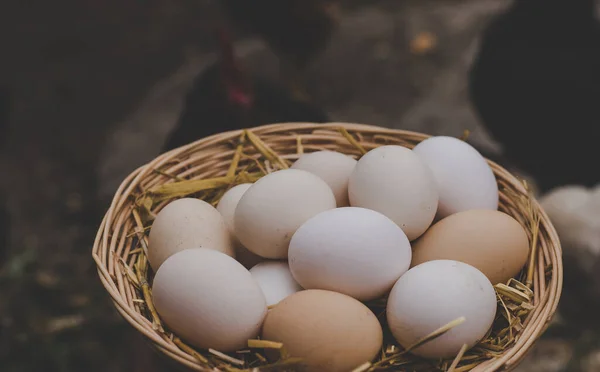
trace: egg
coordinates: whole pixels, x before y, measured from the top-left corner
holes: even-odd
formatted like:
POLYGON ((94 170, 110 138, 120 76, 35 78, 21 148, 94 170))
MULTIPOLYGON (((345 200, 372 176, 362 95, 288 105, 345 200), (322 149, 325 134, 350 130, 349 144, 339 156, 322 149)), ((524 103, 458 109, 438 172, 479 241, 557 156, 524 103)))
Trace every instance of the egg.
POLYGON ((166 325, 181 338, 198 348, 211 348, 224 352, 230 352, 247 347, 247 340, 258 336, 267 310, 266 300, 260 288, 248 270, 230 256, 211 249, 200 248, 181 251, 168 258, 158 270, 153 281, 152 291, 155 308, 166 325))
POLYGON ((251 268, 250 273, 261 288, 265 296, 267 302, 267 306, 275 305, 288 296, 303 289, 295 280, 292 276, 287 262, 283 261, 264 261, 251 268))
POLYGON ((155 272, 167 258, 178 252, 189 248, 206 247, 222 252, 231 256, 235 256, 233 245, 227 226, 222 216, 213 206, 206 202, 195 198, 182 198, 169 203, 158 213, 152 225, 149 236, 148 249, 148 261, 155 272))
MULTIPOLYGON (((226 191, 221 198, 216 208, 221 214, 230 232, 234 233, 234 213, 239 201, 244 194, 252 185, 251 183, 244 183, 235 186, 226 191)), ((234 237, 236 240, 238 239, 234 237)))
POLYGON ((334 193, 336 200, 337 207, 342 207, 349 206, 348 191, 348 180, 357 162, 354 158, 344 154, 332 151, 323 150, 311 153, 306 153, 300 156, 296 162, 290 167, 293 169, 301 169, 312 173, 323 179, 330 187, 334 193))
POLYGON ((231 238, 234 246, 235 258, 248 269, 254 266, 265 259, 253 253, 244 247, 239 241, 235 235, 234 224, 234 214, 238 203, 242 196, 252 185, 251 183, 244 183, 235 186, 226 191, 221 198, 216 208, 221 214, 231 234, 231 238))
POLYGON ((419 157, 409 149, 401 146, 390 145, 376 148, 363 155, 357 164, 349 179, 349 199, 352 206, 371 209, 386 215, 400 227, 411 241, 423 234, 431 224, 435 216, 438 203, 438 193, 434 177, 431 171, 419 157))
POLYGON ((322 212, 304 223, 296 232, 291 239, 288 258, 291 272, 300 285, 307 289, 323 289, 339 292, 363 301, 371 300, 382 296, 389 291, 400 276, 409 269, 411 258, 411 248, 410 243, 404 232, 391 220, 383 214, 369 209, 354 207, 345 207, 322 212))
POLYGON ((261 178, 246 191, 237 205, 234 216, 234 226, 236 235, 242 244, 252 252, 265 258, 278 259, 287 258, 289 243, 292 236, 301 225, 316 214, 336 207, 335 196, 327 183, 317 176, 307 171, 295 169, 286 169, 271 173, 261 178))
POLYGON ((363 364, 372 360, 379 354, 383 339, 382 328, 376 316, 362 303, 348 296, 335 292, 320 290, 304 290, 289 296, 269 311, 263 326, 262 339, 281 342, 291 357, 302 358, 308 372, 348 372, 363 364))
POLYGON ((529 253, 529 241, 527 233, 518 221, 503 212, 490 210, 469 210, 450 215, 433 225, 420 239, 413 243, 413 254, 411 266, 415 266, 428 261, 443 259, 457 260, 472 265, 484 273, 493 284, 504 283, 519 273, 527 261, 529 253))
POLYGON ((468 143, 457 138, 445 136, 437 136, 428 138, 415 146, 413 150, 429 167, 432 171, 436 180, 439 196, 438 217, 442 218, 458 212, 473 209, 485 209, 496 210, 498 206, 498 189, 497 182, 492 170, 483 156, 468 143))
POLYGON ((456 319, 464 317, 465 321, 451 329, 443 335, 412 350, 413 354, 427 358, 447 358, 456 356, 465 343, 469 349, 485 336, 492 325, 496 314, 497 307, 495 290, 489 280, 477 269, 465 263, 449 260, 435 260, 413 267, 399 279, 392 289, 388 299, 386 313, 389 326, 394 337, 404 348, 408 348, 424 337, 456 319))

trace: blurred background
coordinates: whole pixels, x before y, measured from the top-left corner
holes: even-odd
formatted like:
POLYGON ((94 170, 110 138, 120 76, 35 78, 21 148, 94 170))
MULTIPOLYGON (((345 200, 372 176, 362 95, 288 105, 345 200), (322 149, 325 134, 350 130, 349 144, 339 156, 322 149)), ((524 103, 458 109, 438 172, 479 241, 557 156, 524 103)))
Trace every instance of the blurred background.
POLYGON ((217 132, 279 121, 348 121, 454 136, 470 131, 469 142, 483 153, 531 182, 533 189, 543 198, 564 242, 566 278, 560 314, 517 371, 600 371, 600 197, 592 188, 598 181, 600 76, 600 41, 594 0, 253 0, 160 0, 118 1, 79 0, 31 1, 3 0, 0 4, 0 368, 3 372, 60 371, 160 372, 174 370, 155 355, 136 332, 117 314, 100 284, 90 252, 97 227, 119 182, 130 172, 165 150, 217 132))

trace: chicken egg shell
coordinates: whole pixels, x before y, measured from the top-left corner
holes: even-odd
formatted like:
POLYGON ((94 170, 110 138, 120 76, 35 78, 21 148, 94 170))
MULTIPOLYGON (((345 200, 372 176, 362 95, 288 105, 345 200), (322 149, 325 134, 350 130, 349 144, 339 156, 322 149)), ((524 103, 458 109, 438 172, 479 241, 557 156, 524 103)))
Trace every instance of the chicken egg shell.
POLYGON ((369 209, 353 207, 344 207, 323 212, 306 221, 296 232, 290 243, 288 260, 292 274, 301 286, 307 289, 323 289, 339 292, 363 301, 371 300, 382 296, 388 292, 400 276, 408 270, 411 260, 411 247, 408 239, 402 230, 392 220, 380 213, 369 209))
POLYGON ((492 325, 496 314, 497 307, 495 290, 485 275, 475 268, 467 264, 451 260, 438 260, 427 262, 410 269, 399 279, 392 289, 388 298, 386 314, 392 334, 403 347, 408 348, 422 338, 454 320, 464 317, 465 321, 441 336, 411 351, 415 355, 428 358, 444 358, 456 356, 464 344, 471 348, 484 337, 492 325))
POLYGON ((334 193, 336 200, 337 207, 342 207, 349 206, 348 189, 348 180, 357 162, 356 160, 349 156, 338 152, 324 150, 311 153, 306 153, 300 156, 291 167, 293 169, 301 169, 312 173, 323 179, 330 187, 334 193))
POLYGON ((234 218, 234 226, 236 235, 242 244, 252 252, 265 258, 278 259, 287 258, 290 239, 297 229, 307 220, 319 213, 336 207, 335 197, 330 187, 321 178, 304 170, 292 169, 287 169, 271 173, 258 180, 243 195, 236 208, 234 218))
POLYGON ((230 234, 222 216, 212 205, 199 199, 191 198, 182 198, 169 203, 158 213, 152 225, 149 236, 148 251, 148 261, 155 272, 167 258, 178 252, 189 248, 208 247, 232 256, 235 256, 230 234))
POLYGON ((438 199, 437 187, 431 170, 409 149, 401 146, 389 145, 376 148, 362 156, 350 177, 349 184, 349 199, 352 206, 371 209, 386 215, 400 227, 411 241, 423 234, 431 224, 437 211, 438 199))
POLYGON ((252 185, 251 183, 244 183, 235 186, 226 191, 220 200, 216 208, 221 214, 231 234, 231 238, 234 246, 235 254, 235 258, 245 267, 249 269, 265 259, 253 253, 244 247, 239 241, 235 235, 234 224, 234 216, 235 210, 239 201, 243 195, 252 185))
POLYGON ((261 288, 265 296, 267 302, 267 306, 275 305, 288 296, 303 289, 295 280, 292 276, 287 262, 283 261, 264 261, 251 268, 250 272, 255 280, 261 288))
POLYGON ((199 248, 181 251, 168 258, 158 270, 154 279, 152 289, 154 304, 161 318, 175 334, 198 348, 211 348, 224 352, 229 352, 245 348, 248 340, 257 337, 267 311, 266 300, 260 288, 248 270, 230 256, 214 250, 199 248))
POLYGON ((230 231, 234 233, 234 213, 238 203, 241 198, 244 194, 252 185, 251 183, 244 183, 235 186, 226 191, 221 198, 216 208, 220 212, 224 219, 230 231))
POLYGON ((283 343, 290 356, 301 358, 306 367, 301 371, 312 372, 348 372, 374 359, 380 351, 383 340, 383 333, 379 321, 370 309, 360 302, 348 296, 335 292, 320 290, 304 290, 289 296, 269 311, 263 326, 262 339, 283 343))
POLYGON ((437 136, 428 138, 415 146, 413 150, 429 167, 432 171, 436 180, 439 196, 438 217, 443 218, 457 212, 473 209, 484 209, 497 210, 499 196, 497 182, 492 170, 483 156, 474 148, 466 142, 456 138, 447 136, 437 136))
POLYGON ((520 272, 529 257, 529 241, 527 233, 518 221, 504 212, 483 209, 479 210, 469 210, 456 213, 441 220, 435 224, 413 244, 413 254, 411 266, 415 266, 427 261, 446 259, 460 261, 475 267, 488 277, 492 284, 505 283, 520 272))

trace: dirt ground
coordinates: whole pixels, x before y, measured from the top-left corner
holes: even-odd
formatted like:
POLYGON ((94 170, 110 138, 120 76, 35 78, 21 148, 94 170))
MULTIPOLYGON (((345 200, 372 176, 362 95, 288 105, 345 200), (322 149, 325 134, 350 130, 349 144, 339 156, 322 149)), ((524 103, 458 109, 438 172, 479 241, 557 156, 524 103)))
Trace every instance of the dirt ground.
MULTIPOLYGON (((219 17, 213 2, 200 0, 136 1, 57 0, 53 2, 4 0, 0 5, 0 87, 8 87, 13 100, 6 148, 0 150, 0 189, 8 196, 11 219, 10 244, 0 255, 0 370, 8 372, 47 371, 162 371, 136 333, 117 314, 99 282, 90 253, 97 226, 119 181, 137 166, 157 155, 181 108, 181 100, 192 79, 214 56, 209 32, 219 17)), ((489 19, 509 3, 505 0, 446 0, 362 1, 348 1, 339 30, 327 51, 312 65, 308 83, 312 96, 337 120, 361 122, 432 133, 457 135, 470 128, 473 142, 494 154, 501 150, 479 125, 466 97, 466 74, 477 45, 477 37, 489 19), (421 31, 436 34, 437 44, 425 54, 411 53, 411 42, 421 31)), ((566 321, 559 321, 538 344, 518 371, 600 371, 600 346, 596 333, 566 321)), ((237 44, 239 54, 253 73, 273 77, 277 60, 258 40, 240 39, 237 44)))

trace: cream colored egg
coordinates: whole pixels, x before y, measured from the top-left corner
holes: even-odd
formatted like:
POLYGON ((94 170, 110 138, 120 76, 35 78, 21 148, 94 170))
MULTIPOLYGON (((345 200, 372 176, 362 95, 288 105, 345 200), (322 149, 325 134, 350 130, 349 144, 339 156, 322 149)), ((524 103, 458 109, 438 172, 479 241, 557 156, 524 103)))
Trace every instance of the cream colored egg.
POLYGON ((349 206, 348 191, 348 180, 357 162, 354 158, 344 154, 332 151, 323 150, 311 153, 307 153, 300 156, 298 160, 293 164, 291 168, 304 170, 312 173, 323 179, 330 187, 334 193, 336 199, 337 207, 342 207, 349 206))
POLYGON ((152 290, 155 307, 162 320, 175 334, 198 348, 211 348, 224 352, 229 352, 245 348, 248 340, 258 336, 267 310, 265 298, 260 288, 247 269, 231 257, 215 250, 201 248, 184 250, 168 258, 159 269, 154 278, 152 290))
POLYGON ((223 195, 216 208, 221 214, 231 234, 231 238, 234 245, 235 253, 235 258, 247 268, 251 268, 265 259, 253 253, 244 247, 239 241, 235 235, 234 224, 234 216, 235 210, 239 201, 243 195, 252 185, 251 183, 245 183, 234 186, 223 195))
POLYGON ((239 202, 235 212, 234 223, 236 236, 244 246, 254 253, 266 258, 279 259, 287 257, 290 239, 297 229, 307 220, 319 213, 336 207, 335 197, 330 187, 321 178, 304 170, 292 169, 286 169, 269 174, 260 179, 248 189, 239 202))
POLYGON ((250 272, 261 288, 265 296, 268 306, 275 305, 288 296, 303 289, 296 281, 293 277, 286 261, 268 260, 270 261, 264 261, 251 268, 250 272))
POLYGON ((398 278, 408 270, 411 260, 411 245, 405 234, 392 220, 380 213, 372 210, 354 207, 345 207, 322 212, 304 223, 296 232, 291 240, 288 257, 291 271, 295 279, 306 289, 325 289, 345 294, 362 301, 373 300, 386 294, 392 287, 398 278))
POLYGON ((438 217, 443 218, 457 212, 475 209, 482 209, 497 210, 499 196, 497 182, 492 170, 483 156, 474 148, 466 142, 456 138, 447 136, 437 136, 426 139, 412 149, 431 169, 437 182, 439 196, 438 217))
POLYGON ((376 148, 365 154, 358 162, 349 180, 349 197, 351 206, 372 209, 385 215, 397 224, 405 233, 411 241, 423 234, 431 224, 436 214, 438 203, 438 193, 436 183, 432 172, 418 156, 409 149, 401 146, 390 145, 376 148))
POLYGON ((456 326, 441 336, 413 350, 412 353, 427 358, 447 358, 455 356, 465 343, 470 349, 487 334, 495 318, 497 307, 495 290, 485 275, 472 266, 461 262, 449 260, 438 260, 427 262, 410 269, 396 282, 389 295, 386 312, 389 326, 394 337, 405 348, 412 346, 419 340, 454 320, 464 317, 464 322, 456 326))
POLYGON ((411 266, 415 266, 428 261, 444 259, 460 261, 472 265, 488 277, 492 284, 505 283, 521 271, 529 256, 529 239, 526 231, 518 221, 504 212, 483 209, 462 211, 451 215, 441 220, 432 226, 417 241, 413 242, 413 254, 411 266))
POLYGON ((222 252, 231 256, 235 255, 233 246, 228 228, 221 214, 211 205, 201 200, 193 198, 183 198, 171 202, 158 213, 152 225, 149 236, 148 259, 155 272, 167 258, 178 252, 189 248, 206 247, 222 252))

